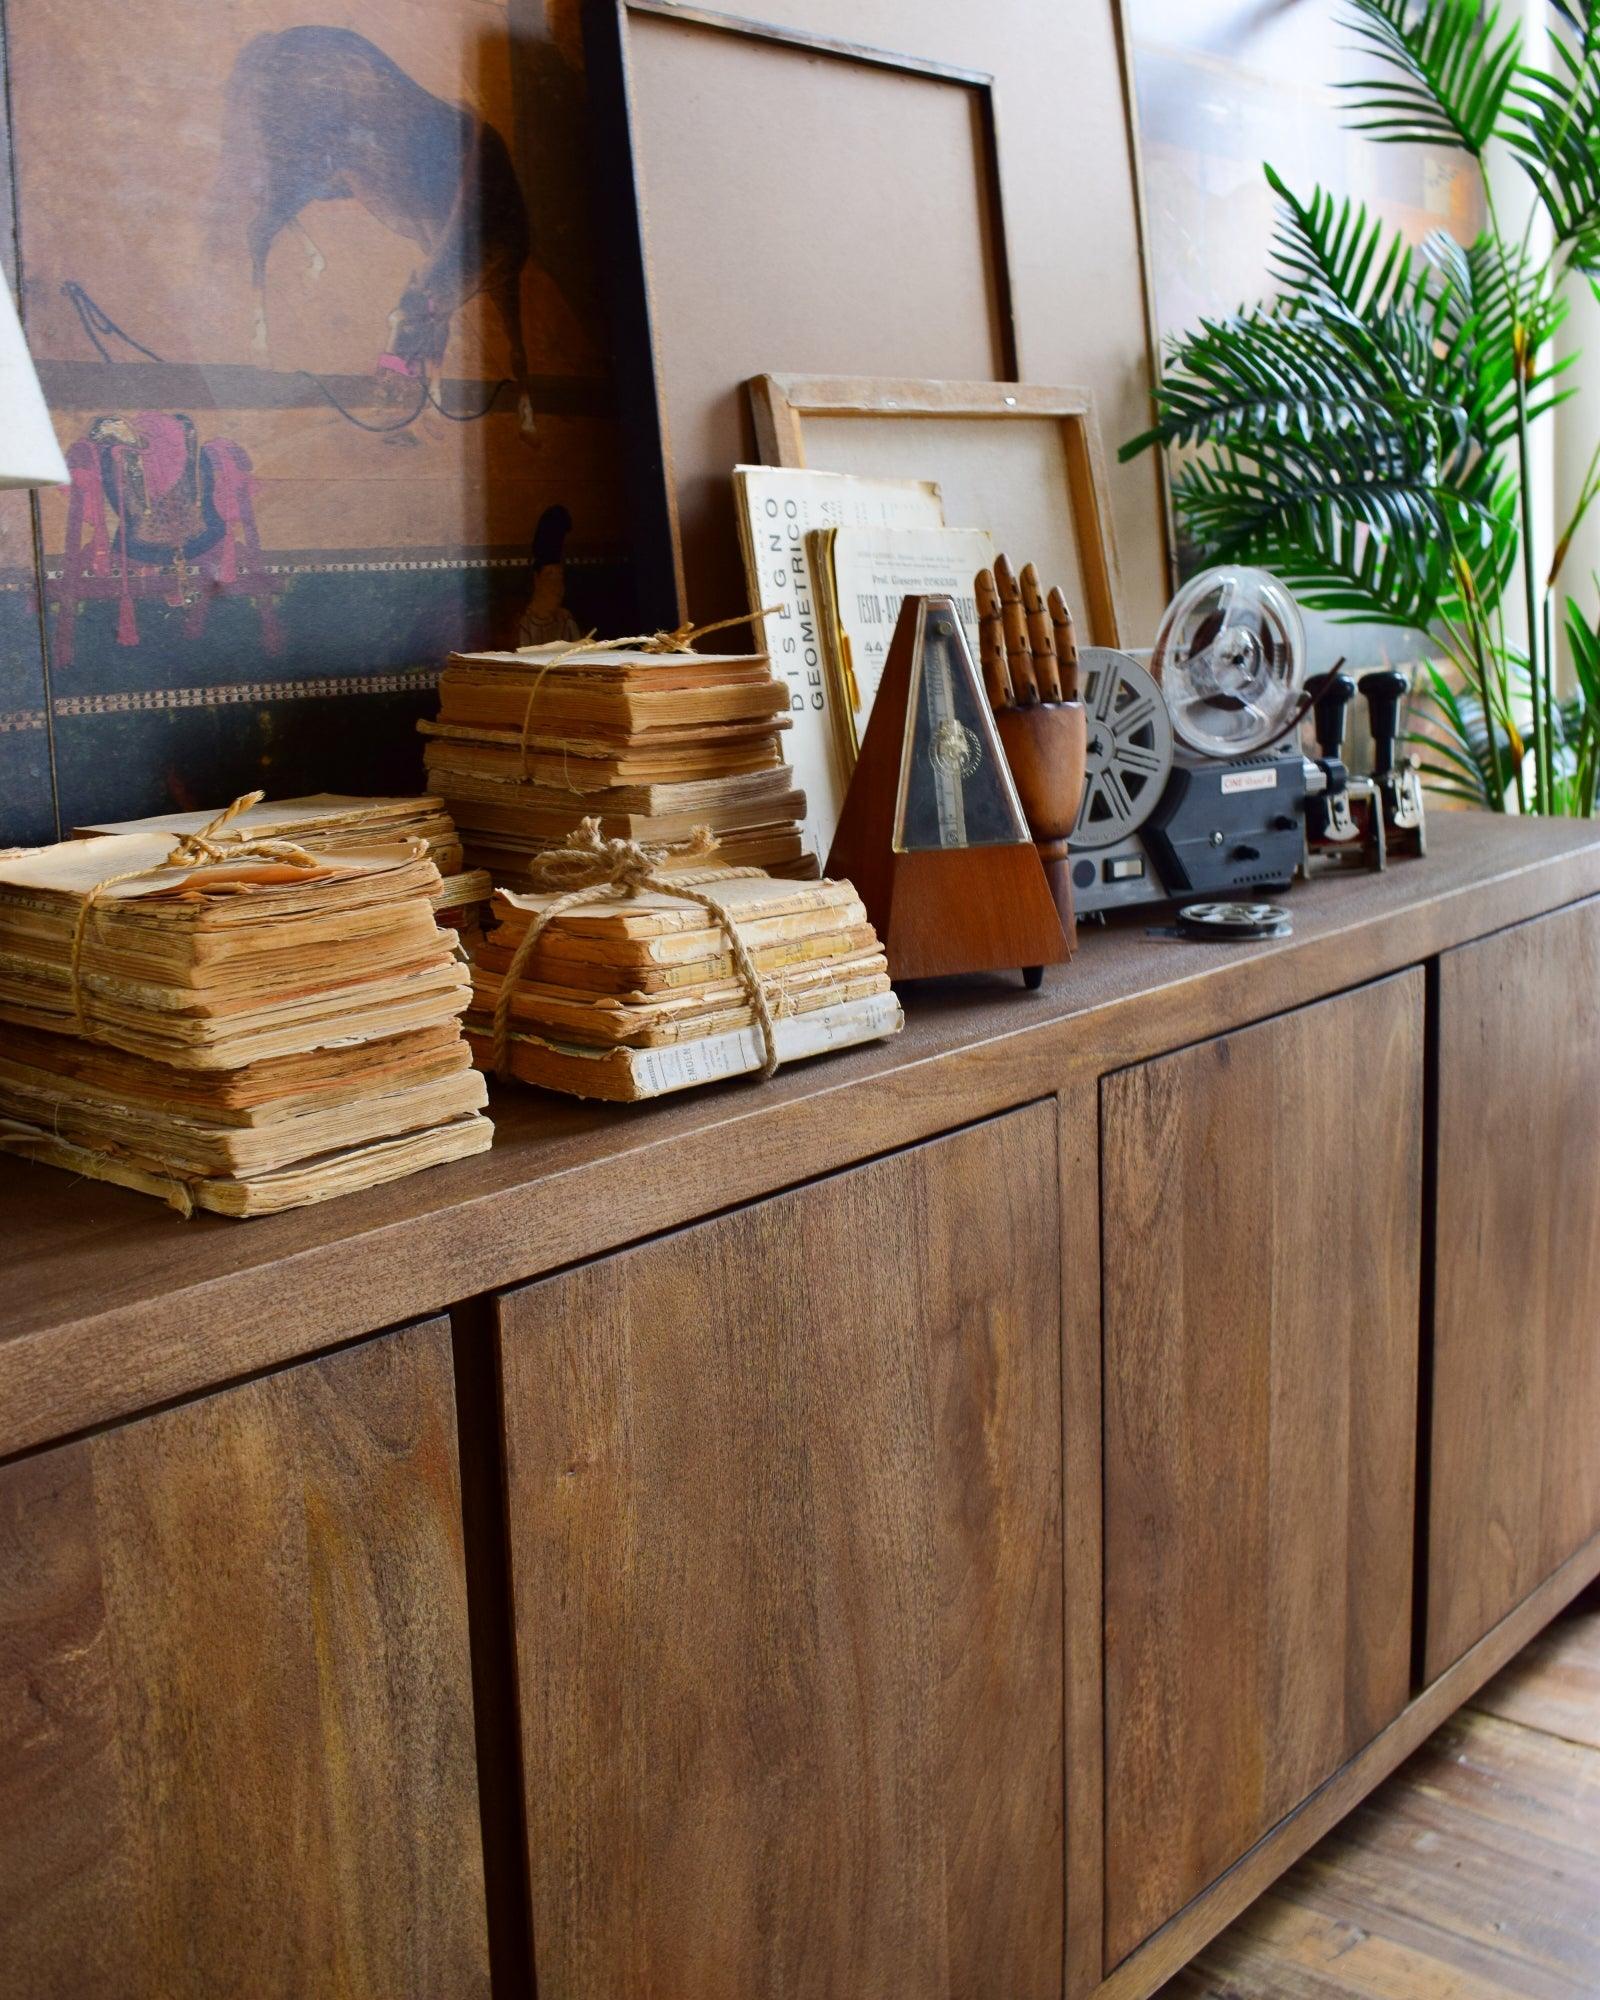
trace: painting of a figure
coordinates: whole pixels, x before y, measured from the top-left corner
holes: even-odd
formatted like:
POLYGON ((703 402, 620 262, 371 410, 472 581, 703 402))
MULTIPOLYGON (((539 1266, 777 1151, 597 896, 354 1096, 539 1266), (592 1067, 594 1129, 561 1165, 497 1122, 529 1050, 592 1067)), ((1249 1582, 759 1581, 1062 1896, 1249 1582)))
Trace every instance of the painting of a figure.
MULTIPOLYGON (((4 259, 12 223, 24 321, 74 481, 37 501, 42 575, 24 536, 0 545, 0 600, 31 601, 0 708, 48 736, 58 823, 202 803, 260 783, 269 790, 413 787, 421 778, 411 726, 449 649, 514 642, 536 589, 586 626, 626 615, 624 528, 585 187, 580 50, 571 0, 479 0, 448 10, 417 0, 241 0, 224 10, 131 0, 117 12, 117 61, 105 61, 106 16, 93 0, 8 0, 3 29, 13 86, 4 259), (76 134, 97 133, 92 163, 76 134)), ((35 803, 24 826, 0 823, 0 841, 50 832, 35 803)))

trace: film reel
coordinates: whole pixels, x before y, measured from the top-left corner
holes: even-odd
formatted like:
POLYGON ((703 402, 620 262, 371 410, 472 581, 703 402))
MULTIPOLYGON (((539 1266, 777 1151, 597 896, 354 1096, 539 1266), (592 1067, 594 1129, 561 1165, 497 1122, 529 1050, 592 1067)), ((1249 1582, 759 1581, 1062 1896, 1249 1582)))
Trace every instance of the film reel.
POLYGON ((1226 901, 1194 903, 1178 909, 1177 916, 1179 928, 1187 934, 1202 938, 1245 941, 1291 935, 1289 913, 1279 906, 1261 902, 1226 901))
POLYGON ((1086 647, 1079 654, 1079 672, 1088 730, 1085 788, 1071 844, 1074 850, 1106 848, 1134 833, 1155 810, 1173 764, 1173 728, 1162 690, 1150 673, 1128 654, 1110 648, 1086 647))
POLYGON ((1164 690, 1176 734, 1185 748, 1211 758, 1240 758, 1265 747, 1282 734, 1298 707, 1305 671, 1305 637, 1299 610, 1287 589, 1267 571, 1230 565, 1201 572, 1177 593, 1162 621, 1151 662, 1164 690))

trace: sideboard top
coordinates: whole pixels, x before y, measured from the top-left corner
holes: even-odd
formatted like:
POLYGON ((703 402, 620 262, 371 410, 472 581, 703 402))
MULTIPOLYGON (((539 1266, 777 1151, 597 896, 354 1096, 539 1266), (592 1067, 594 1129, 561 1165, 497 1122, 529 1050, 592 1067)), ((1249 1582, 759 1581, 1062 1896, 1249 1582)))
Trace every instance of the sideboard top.
POLYGON ((501 1288, 1125 1065, 1382 975, 1519 920, 1600 891, 1600 826, 1436 813, 1429 859, 1302 885, 1289 894, 1294 936, 1247 946, 1196 944, 1151 934, 1163 911, 1084 930, 1079 955, 1030 995, 1013 976, 935 983, 907 994, 907 1028, 896 1040, 798 1066, 765 1084, 742 1080, 641 1107, 595 1106, 516 1089, 494 1092, 495 1145, 488 1154, 318 1206, 245 1223, 202 1215, 185 1222, 147 1197, 0 1157, 0 1204, 7 1246, 5 1296, 0 1305, 0 1457, 501 1288))

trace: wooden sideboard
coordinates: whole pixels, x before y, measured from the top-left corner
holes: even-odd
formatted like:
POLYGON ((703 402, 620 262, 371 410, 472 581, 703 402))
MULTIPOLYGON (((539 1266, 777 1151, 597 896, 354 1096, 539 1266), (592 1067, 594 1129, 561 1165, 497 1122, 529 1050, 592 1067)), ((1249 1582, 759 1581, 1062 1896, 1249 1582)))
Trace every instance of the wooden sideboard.
POLYGON ((321 1208, 248 1224, 178 1219, 131 1194, 0 1161, 7 1272, 0 1318, 0 1990, 21 2000, 475 1996, 507 2000, 1137 2000, 1158 1985, 1368 1791, 1600 1569, 1600 831, 1444 815, 1429 860, 1297 889, 1293 938, 1240 948, 1177 942, 1135 922, 1098 934, 1035 995, 998 978, 913 993, 898 1041, 638 1111, 501 1093, 492 1153, 321 1208))

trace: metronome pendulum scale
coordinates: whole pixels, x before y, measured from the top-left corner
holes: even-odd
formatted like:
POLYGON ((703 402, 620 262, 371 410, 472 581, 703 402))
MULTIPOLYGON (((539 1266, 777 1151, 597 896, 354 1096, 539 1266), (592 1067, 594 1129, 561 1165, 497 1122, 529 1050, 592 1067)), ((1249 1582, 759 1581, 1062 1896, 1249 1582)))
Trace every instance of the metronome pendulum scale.
POLYGON ((1072 950, 1032 836, 953 599, 944 594, 905 598, 828 859, 827 875, 852 881, 884 946, 892 980, 1016 968, 1035 986, 1046 964, 1065 961, 1072 950))

